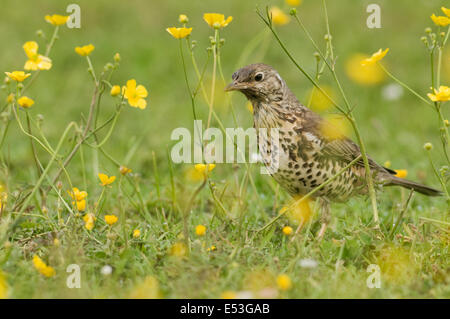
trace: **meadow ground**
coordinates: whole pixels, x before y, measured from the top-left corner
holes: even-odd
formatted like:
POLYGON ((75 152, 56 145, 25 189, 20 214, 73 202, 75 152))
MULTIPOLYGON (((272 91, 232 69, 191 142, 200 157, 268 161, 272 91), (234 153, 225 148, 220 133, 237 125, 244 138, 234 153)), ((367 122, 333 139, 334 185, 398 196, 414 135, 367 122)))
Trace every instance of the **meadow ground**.
MULTIPOLYGON (((336 112, 325 97, 318 94, 311 98, 312 85, 293 65, 255 11, 256 7, 277 6, 288 15, 290 7, 283 1, 140 1, 80 1, 81 29, 70 29, 63 25, 51 51, 52 69, 40 72, 25 93, 36 101, 30 109, 13 111, 12 104, 5 102, 10 92, 15 92, 15 82, 5 84, 0 94, 1 103, 0 186, 2 208, 0 212, 0 297, 23 298, 211 298, 234 297, 301 298, 450 298, 449 233, 450 227, 448 204, 445 197, 430 198, 414 193, 405 211, 409 191, 387 187, 378 197, 380 229, 375 228, 370 200, 362 197, 332 206, 332 222, 322 241, 315 238, 321 223, 316 213, 298 234, 285 235, 282 230, 284 226, 298 227, 295 218, 282 217, 264 231, 260 231, 291 199, 269 176, 261 175, 257 164, 216 164, 202 188, 203 176, 190 164, 173 164, 168 154, 175 143, 170 137, 174 128, 185 127, 193 131, 193 115, 179 51, 179 42, 166 32, 166 27, 179 26, 178 14, 186 14, 193 29, 189 40, 197 40, 194 54, 203 75, 203 87, 195 99, 197 116, 206 123, 209 115, 210 91, 214 92, 214 107, 217 117, 212 118, 212 126, 218 127, 218 118, 225 127, 252 127, 252 116, 244 97, 237 94, 225 95, 223 88, 237 68, 249 63, 260 62, 274 65, 300 100, 324 114, 336 112), (95 87, 85 59, 74 52, 74 47, 90 43, 96 48, 89 56, 97 80, 108 62, 114 67, 114 53, 120 53, 120 61, 108 83, 123 86, 131 78, 148 89, 147 107, 142 110, 111 96, 107 85, 95 123, 100 128, 80 148, 61 175, 52 183, 62 162, 83 136, 95 87), (214 59, 209 48, 214 31, 203 21, 203 13, 218 12, 233 17, 232 23, 220 30, 220 62, 216 69, 215 85, 212 89, 214 59), (69 288, 67 267, 73 264, 80 267, 81 288, 69 288), (51 168, 43 174, 61 137, 72 120, 73 124, 51 168), (27 132, 27 113, 30 119, 37 165, 27 136, 18 125, 17 116, 27 132), (381 288, 369 288, 374 268, 380 270, 381 288), (97 173, 118 176, 109 186, 101 186, 97 173), (68 193, 73 187, 88 193, 74 199, 68 193), (132 173, 120 174, 120 165, 132 168, 132 173), (106 214, 118 217, 117 221, 105 218, 106 214)), ((408 178, 442 189, 430 163, 429 155, 437 170, 448 164, 443 153, 440 132, 441 122, 434 109, 403 88, 379 69, 361 70, 360 60, 381 48, 391 48, 381 64, 426 99, 431 87, 430 54, 421 40, 427 27, 438 30, 429 17, 433 12, 442 16, 440 0, 400 1, 380 0, 381 29, 369 29, 366 25, 368 1, 328 1, 328 11, 337 71, 350 102, 368 152, 379 163, 389 162, 391 168, 407 170, 408 178), (427 141, 434 146, 430 152, 423 149, 427 141)), ((26 41, 37 40, 42 55, 55 27, 44 20, 45 14, 62 13, 72 1, 25 1, 3 0, 2 5, 0 71, 22 70, 26 59, 22 46, 26 41)), ((291 16, 289 23, 275 26, 279 36, 307 72, 314 75, 316 70, 315 48, 291 16)), ((296 11, 321 48, 325 48, 326 25, 321 1, 303 0, 296 11)), ((325 69, 318 83, 340 103, 344 103, 330 73, 325 69)), ((444 85, 450 83, 450 50, 447 44, 441 55, 440 82, 444 85)), ((184 52, 188 81, 194 89, 198 80, 186 46, 184 52)), ((448 104, 442 104, 443 119, 449 116, 448 104)), ((439 58, 435 54, 434 71, 439 58)))

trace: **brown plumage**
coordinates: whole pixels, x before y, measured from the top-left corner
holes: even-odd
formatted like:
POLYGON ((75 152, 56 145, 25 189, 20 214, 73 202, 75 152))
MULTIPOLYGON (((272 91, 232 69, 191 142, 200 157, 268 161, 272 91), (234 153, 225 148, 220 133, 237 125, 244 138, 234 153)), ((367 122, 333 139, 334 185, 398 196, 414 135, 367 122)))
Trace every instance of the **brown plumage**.
MULTIPOLYGON (((331 124, 299 102, 275 69, 268 65, 262 64, 251 64, 240 69, 232 75, 233 82, 228 85, 226 91, 236 90, 242 92, 253 105, 254 128, 258 129, 263 128, 279 128, 279 166, 277 171, 272 174, 276 181, 293 196, 304 195, 334 175, 360 155, 360 149, 353 141, 345 137, 334 137, 324 136, 322 128, 331 124)), ((345 201, 351 196, 368 193, 363 161, 361 160, 316 194, 325 204, 326 212, 330 201, 345 201)), ((369 158, 369 163, 375 184, 379 186, 401 186, 429 196, 436 196, 442 194, 438 190, 404 179, 394 176, 395 171, 385 168, 369 158)), ((266 141, 260 142, 260 152, 266 164, 271 156, 271 149, 266 141)))

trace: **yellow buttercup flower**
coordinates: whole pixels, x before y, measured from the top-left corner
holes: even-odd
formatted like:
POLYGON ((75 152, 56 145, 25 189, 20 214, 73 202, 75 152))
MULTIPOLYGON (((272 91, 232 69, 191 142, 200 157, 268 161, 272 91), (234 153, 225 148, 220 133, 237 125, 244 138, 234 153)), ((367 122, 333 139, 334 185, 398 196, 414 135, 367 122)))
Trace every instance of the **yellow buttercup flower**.
POLYGON ((74 187, 71 192, 70 190, 67 191, 70 197, 75 200, 78 201, 80 201, 86 198, 88 194, 86 191, 80 191, 78 188, 74 187))
POLYGON ((223 299, 236 299, 237 295, 234 291, 231 291, 227 290, 229 291, 225 291, 221 294, 220 298, 223 299))
POLYGON ((37 42, 33 41, 28 41, 22 46, 28 58, 24 66, 24 70, 48 70, 52 67, 52 63, 51 59, 45 56, 39 54, 38 51, 39 46, 38 46, 37 42))
POLYGON ((284 226, 286 227, 283 227, 282 231, 284 235, 288 236, 292 234, 293 232, 293 228, 289 226, 284 226))
POLYGON ((195 232, 197 236, 204 236, 206 233, 206 227, 203 225, 197 225, 195 229, 195 232))
POLYGON ((170 247, 169 252, 170 255, 176 257, 183 257, 187 255, 187 249, 186 245, 182 242, 177 242, 170 247))
POLYGON ((196 164, 194 167, 197 172, 204 174, 208 172, 210 172, 217 166, 214 164, 196 164))
POLYGON ((278 288, 281 290, 286 291, 292 288, 292 282, 289 276, 285 274, 281 274, 276 278, 278 288))
POLYGON ((30 98, 25 96, 21 96, 17 101, 17 102, 21 107, 25 108, 29 108, 34 104, 34 100, 33 100, 30 98))
POLYGON ((367 55, 358 53, 353 55, 347 60, 345 65, 346 73, 350 79, 359 84, 368 86, 377 84, 381 82, 385 79, 386 75, 378 64, 370 64, 363 66, 361 65, 361 61, 367 58, 367 55))
POLYGON ((91 230, 93 229, 95 222, 96 218, 94 214, 90 213, 88 213, 82 217, 85 223, 85 228, 90 231, 91 230))
POLYGON ((243 291, 251 292, 251 296, 254 298, 261 298, 264 296, 260 295, 265 293, 263 292, 273 291, 269 294, 273 297, 272 298, 276 297, 277 293, 275 288, 277 283, 276 278, 277 278, 270 269, 267 268, 263 269, 259 269, 245 272, 245 276, 242 281, 242 285, 243 291))
POLYGON ((85 211, 86 207, 86 200, 82 199, 84 200, 76 201, 72 201, 72 205, 74 206, 76 205, 78 211, 82 212, 85 211))
POLYGON ((324 119, 327 119, 320 124, 320 131, 324 137, 330 140, 338 139, 342 139, 350 135, 350 126, 348 120, 342 115, 338 115, 326 115, 324 119))
POLYGON ((216 251, 217 249, 215 245, 213 245, 207 248, 207 252, 216 251))
POLYGON ((285 213, 286 217, 293 223, 297 225, 303 225, 311 219, 313 212, 310 206, 312 200, 308 198, 298 203, 296 202, 302 197, 297 197, 293 199, 295 200, 295 204, 290 210, 288 206, 283 207, 279 212, 281 214, 285 213))
POLYGON ((142 232, 138 229, 135 229, 133 232, 133 238, 137 238, 140 237, 141 233, 142 232))
POLYGON ((7 282, 5 277, 3 273, 0 270, 0 299, 4 299, 8 298, 8 290, 9 290, 7 282))
POLYGON ((65 24, 68 21, 69 17, 70 16, 66 16, 55 14, 51 15, 47 15, 46 14, 45 19, 47 22, 57 26, 65 24))
POLYGON ((23 71, 15 71, 11 72, 5 72, 6 75, 10 78, 18 82, 22 82, 31 75, 30 73, 26 73, 23 71))
POLYGON ((103 186, 107 186, 111 184, 115 181, 116 177, 117 176, 113 176, 109 177, 108 175, 101 173, 99 173, 98 176, 101 182, 102 187, 103 186))
POLYGON ((286 3, 291 6, 299 6, 302 2, 302 0, 286 0, 286 3))
POLYGON ((157 279, 156 278, 152 276, 147 276, 143 281, 143 282, 136 286, 130 294, 129 297, 132 299, 158 299, 162 297, 162 294, 159 288, 159 284, 157 279))
POLYGON ((105 218, 105 222, 109 225, 111 226, 115 224, 118 220, 118 217, 114 215, 105 215, 104 218, 105 218))
POLYGON ((178 19, 180 23, 184 24, 188 23, 189 19, 188 19, 187 15, 183 14, 180 14, 179 17, 179 19, 178 19))
POLYGON ((416 260, 412 254, 411 256, 410 250, 399 246, 385 246, 379 253, 373 263, 378 265, 380 267, 382 280, 396 284, 404 284, 408 282, 412 282, 417 276, 417 272, 419 271, 420 267, 415 260, 416 260))
POLYGON ((120 166, 119 170, 122 175, 125 175, 132 172, 132 169, 131 169, 127 167, 122 165, 123 166, 120 166))
POLYGON ((81 46, 77 46, 75 49, 75 52, 81 56, 89 56, 91 53, 95 48, 95 46, 91 44, 87 45, 81 46))
POLYGON ((400 170, 395 170, 396 174, 395 176, 401 178, 406 178, 408 174, 408 171, 404 169, 398 169, 400 170))
POLYGON ((383 51, 381 48, 370 57, 361 61, 361 65, 364 66, 374 64, 382 59, 386 55, 389 50, 389 48, 387 48, 383 51))
POLYGON ((433 89, 434 93, 435 94, 429 93, 427 95, 431 101, 436 102, 442 102, 449 101, 450 99, 450 88, 446 86, 441 86, 440 85, 439 90, 433 89))
POLYGON ((186 179, 190 181, 195 182, 202 181, 204 178, 204 174, 197 171, 194 166, 190 166, 185 170, 184 174, 186 179))
POLYGON ((224 14, 212 13, 204 13, 203 18, 208 25, 213 28, 218 29, 226 27, 232 20, 234 18, 230 15, 226 20, 224 14))
POLYGON ((146 109, 147 103, 145 99, 148 95, 148 93, 146 89, 143 85, 136 85, 136 80, 132 79, 127 81, 127 86, 123 88, 124 93, 124 97, 127 99, 130 106, 135 107, 142 109, 146 109))
POLYGON ((6 188, 0 181, 0 210, 2 209, 6 202, 8 197, 8 194, 6 190, 6 188))
POLYGON ((55 271, 54 268, 51 267, 45 264, 45 263, 39 256, 35 255, 34 254, 33 260, 33 264, 36 269, 43 275, 47 277, 51 277, 55 275, 55 271))
POLYGON ((187 28, 183 27, 179 28, 175 27, 170 27, 166 29, 167 32, 177 39, 181 39, 187 37, 192 32, 192 28, 187 28))
POLYGON ((440 26, 444 27, 450 24, 450 18, 446 16, 436 16, 434 13, 431 17, 432 21, 438 26, 440 26))
POLYGON ((273 7, 271 7, 269 11, 270 15, 271 15, 273 24, 278 25, 284 25, 290 22, 290 17, 286 14, 279 8, 275 6, 273 7))
POLYGON ((14 93, 10 93, 7 97, 6 99, 6 103, 9 104, 11 104, 14 100, 15 95, 14 93))
POLYGON ((326 85, 322 85, 321 88, 327 95, 325 95, 324 93, 315 87, 313 87, 310 94, 311 98, 311 108, 316 111, 325 111, 331 108, 333 105, 332 101, 327 97, 328 96, 334 99, 335 95, 334 91, 333 90, 330 86, 326 85))
POLYGON ((450 9, 443 7, 441 7, 442 12, 448 17, 450 18, 450 9))
POLYGON ((120 94, 121 93, 121 89, 119 85, 116 85, 112 86, 112 87, 110 91, 111 96, 116 96, 120 94))

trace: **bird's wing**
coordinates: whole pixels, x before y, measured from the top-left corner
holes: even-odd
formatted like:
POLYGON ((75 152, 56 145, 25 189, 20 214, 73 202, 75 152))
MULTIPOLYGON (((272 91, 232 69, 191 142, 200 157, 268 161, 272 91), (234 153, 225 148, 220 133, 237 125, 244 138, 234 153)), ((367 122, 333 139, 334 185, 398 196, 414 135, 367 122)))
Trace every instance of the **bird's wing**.
MULTIPOLYGON (((323 128, 326 126, 331 127, 334 125, 317 114, 309 110, 307 110, 302 117, 302 125, 305 130, 313 133, 318 138, 321 140, 321 155, 328 158, 333 158, 337 160, 349 163, 358 157, 361 153, 359 146, 347 137, 343 136, 330 137, 325 134, 323 128)), ((386 171, 392 174, 396 174, 396 172, 385 168, 376 163, 376 162, 368 156, 368 160, 370 168, 379 171, 386 171)), ((363 159, 361 159, 354 164, 357 166, 364 167, 363 159)))

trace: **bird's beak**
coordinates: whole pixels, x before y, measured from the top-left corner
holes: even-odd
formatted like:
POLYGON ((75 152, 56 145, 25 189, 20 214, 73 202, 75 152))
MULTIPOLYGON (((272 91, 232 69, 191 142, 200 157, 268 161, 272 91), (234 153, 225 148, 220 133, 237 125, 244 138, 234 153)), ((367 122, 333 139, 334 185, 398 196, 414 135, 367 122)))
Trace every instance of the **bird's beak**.
POLYGON ((226 86, 224 90, 225 91, 227 92, 241 90, 246 88, 248 87, 244 84, 236 82, 232 82, 226 86))

